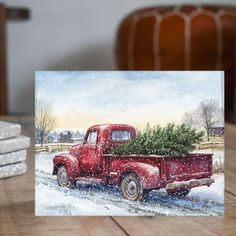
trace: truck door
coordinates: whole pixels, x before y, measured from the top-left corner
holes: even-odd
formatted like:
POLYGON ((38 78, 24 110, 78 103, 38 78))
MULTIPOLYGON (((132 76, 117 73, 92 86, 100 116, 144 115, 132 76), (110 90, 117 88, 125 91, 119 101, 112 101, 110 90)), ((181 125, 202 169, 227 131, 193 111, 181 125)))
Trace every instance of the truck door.
POLYGON ((98 132, 97 130, 92 130, 91 132, 90 130, 84 143, 84 145, 83 152, 80 163, 81 163, 81 167, 85 173, 86 174, 91 176, 95 176, 99 174, 100 174, 101 170, 100 165, 100 159, 99 150, 97 146, 98 132))

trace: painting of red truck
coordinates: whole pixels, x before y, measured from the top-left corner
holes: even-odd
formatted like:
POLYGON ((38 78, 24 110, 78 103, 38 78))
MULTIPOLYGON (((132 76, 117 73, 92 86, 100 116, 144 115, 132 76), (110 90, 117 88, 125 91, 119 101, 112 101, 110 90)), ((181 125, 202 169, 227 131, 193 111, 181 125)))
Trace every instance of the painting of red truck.
POLYGON ((37 71, 35 85, 35 215, 40 216, 153 216, 159 215, 168 216, 224 216, 224 75, 222 71, 37 71))
POLYGON ((148 156, 142 155, 113 155, 109 154, 111 149, 128 141, 135 138, 136 133, 133 126, 121 124, 108 124, 106 125, 96 125, 89 128, 85 136, 83 143, 73 146, 68 154, 60 154, 55 156, 53 160, 53 174, 57 176, 57 181, 60 186, 65 187, 74 187, 76 181, 88 181, 118 186, 120 187, 124 198, 132 201, 143 200, 147 198, 149 191, 165 188, 168 194, 175 196, 186 196, 192 188, 205 185, 210 186, 214 181, 212 174, 212 154, 190 154, 186 156, 162 156, 152 155, 148 156))

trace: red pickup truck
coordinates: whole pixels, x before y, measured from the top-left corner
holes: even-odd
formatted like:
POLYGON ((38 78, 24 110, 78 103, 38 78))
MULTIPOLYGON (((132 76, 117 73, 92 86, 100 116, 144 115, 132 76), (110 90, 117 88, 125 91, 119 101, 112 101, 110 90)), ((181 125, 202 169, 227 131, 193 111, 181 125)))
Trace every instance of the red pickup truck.
POLYGON ((60 186, 64 186, 73 187, 77 181, 87 181, 111 185, 120 186, 124 198, 135 201, 147 198, 149 192, 156 189, 165 188, 168 194, 176 196, 185 196, 190 192, 191 188, 204 185, 210 186, 214 181, 212 174, 212 154, 191 154, 184 156, 133 155, 115 155, 109 154, 112 149, 135 138, 136 134, 134 127, 122 124, 109 124, 107 125, 96 125, 89 128, 84 139, 83 144, 79 144, 72 147, 69 154, 64 154, 56 155, 53 160, 53 174, 57 176, 57 181, 60 186))

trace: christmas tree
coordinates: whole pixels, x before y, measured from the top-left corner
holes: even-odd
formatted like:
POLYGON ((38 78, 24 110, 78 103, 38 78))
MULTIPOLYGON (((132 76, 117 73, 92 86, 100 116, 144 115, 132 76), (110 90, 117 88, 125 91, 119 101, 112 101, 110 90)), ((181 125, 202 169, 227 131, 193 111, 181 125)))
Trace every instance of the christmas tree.
POLYGON ((148 123, 144 132, 138 132, 136 138, 129 142, 125 144, 121 145, 116 148, 112 150, 112 154, 120 155, 125 154, 159 155, 180 156, 190 153, 194 148, 194 144, 201 142, 205 132, 200 132, 195 129, 189 127, 184 124, 178 125, 171 123, 164 127, 158 126, 152 129, 148 123))

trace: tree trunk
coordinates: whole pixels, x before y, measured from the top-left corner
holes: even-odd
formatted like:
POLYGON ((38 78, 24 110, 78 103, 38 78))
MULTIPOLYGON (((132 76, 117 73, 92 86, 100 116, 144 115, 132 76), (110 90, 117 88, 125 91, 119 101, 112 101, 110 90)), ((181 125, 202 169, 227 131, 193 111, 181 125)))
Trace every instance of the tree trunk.
POLYGON ((207 141, 210 141, 210 131, 211 130, 207 129, 207 141))
POLYGON ((40 140, 41 148, 43 146, 43 142, 44 136, 41 132, 40 136, 40 140))

